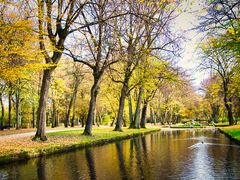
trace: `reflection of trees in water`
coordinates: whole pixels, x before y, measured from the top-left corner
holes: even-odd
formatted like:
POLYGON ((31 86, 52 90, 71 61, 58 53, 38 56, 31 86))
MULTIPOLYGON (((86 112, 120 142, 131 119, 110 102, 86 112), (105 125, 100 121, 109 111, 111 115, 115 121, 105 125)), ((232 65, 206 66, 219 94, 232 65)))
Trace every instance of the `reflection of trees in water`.
POLYGON ((143 150, 143 154, 141 155, 143 159, 144 163, 145 166, 144 166, 146 177, 146 178, 151 179, 152 179, 150 165, 151 162, 149 161, 147 149, 147 144, 145 136, 143 137, 141 137, 142 148, 143 150))
POLYGON ((67 178, 70 179, 77 179, 81 177, 80 170, 81 166, 80 168, 79 165, 81 162, 79 164, 79 159, 76 152, 72 153, 71 152, 70 156, 66 156, 66 159, 65 157, 63 164, 64 162, 64 166, 63 167, 67 169, 68 173, 67 178))
POLYGON ((86 156, 87 163, 89 170, 89 175, 91 180, 93 180, 97 179, 96 175, 95 166, 94 160, 93 153, 91 148, 86 148, 85 152, 86 156))
MULTIPOLYGON (((228 149, 226 156, 226 163, 224 163, 224 168, 223 168, 225 171, 225 175, 226 173, 227 177, 232 178, 234 178, 235 174, 233 168, 234 166, 235 168, 233 160, 234 158, 233 153, 234 155, 233 151, 234 153, 234 148, 231 146, 229 146, 228 149)), ((235 178, 237 178, 236 176, 235 178)), ((239 176, 238 177, 239 179, 239 176)))
POLYGON ((63 155, 56 155, 56 157, 41 157, 37 160, 36 165, 37 172, 37 176, 39 180, 51 179, 51 177, 54 177, 56 179, 78 179, 83 176, 82 175, 80 170, 81 168, 80 164, 82 163, 79 159, 77 153, 73 152, 75 153, 71 153, 63 155))
POLYGON ((133 164, 134 154, 134 148, 133 150, 134 146, 133 139, 131 139, 130 142, 130 166, 131 168, 133 164))
POLYGON ((46 170, 45 163, 46 165, 45 158, 44 157, 40 157, 37 163, 37 175, 39 180, 46 180, 47 179, 46 176, 46 170))
POLYGON ((122 179, 128 179, 128 175, 126 169, 124 158, 122 144, 122 142, 116 142, 117 154, 118 154, 119 164, 120 172, 122 179))
MULTIPOLYGON (((149 179, 150 177, 150 170, 147 157, 147 152, 146 141, 145 137, 139 138, 141 137, 137 138, 131 139, 130 144, 131 142, 130 151, 130 156, 132 157, 130 163, 133 164, 134 157, 133 153, 135 152, 136 162, 136 169, 132 169, 132 171, 136 171, 137 169, 137 174, 139 174, 140 178, 149 179)), ((132 167, 134 166, 129 166, 132 167)))

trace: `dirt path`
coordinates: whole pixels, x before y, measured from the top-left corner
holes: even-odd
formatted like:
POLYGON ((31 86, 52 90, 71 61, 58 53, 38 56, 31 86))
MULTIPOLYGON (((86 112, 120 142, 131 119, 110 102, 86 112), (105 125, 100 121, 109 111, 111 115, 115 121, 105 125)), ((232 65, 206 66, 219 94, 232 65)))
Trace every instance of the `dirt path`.
MULTIPOLYGON (((1 137, 0 135, 0 140, 6 140, 8 139, 19 138, 33 136, 35 134, 36 130, 32 129, 29 129, 25 131, 23 130, 5 130, 7 131, 11 131, 13 132, 9 132, 5 134, 2 133, 1 137), (29 131, 31 132, 28 132, 29 131), (9 133, 11 134, 8 134, 9 133)), ((57 129, 47 129, 46 133, 54 132, 58 132, 72 130, 77 130, 84 129, 79 127, 69 128, 65 128, 61 127, 57 129)))

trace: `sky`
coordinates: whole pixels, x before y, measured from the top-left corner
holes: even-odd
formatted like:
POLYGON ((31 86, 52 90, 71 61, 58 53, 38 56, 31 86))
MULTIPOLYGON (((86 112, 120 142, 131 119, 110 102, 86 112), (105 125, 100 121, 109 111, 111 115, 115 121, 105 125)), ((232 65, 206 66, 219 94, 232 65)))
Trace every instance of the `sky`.
POLYGON ((197 90, 200 88, 202 80, 207 78, 207 72, 200 72, 199 68, 198 68, 200 61, 199 53, 197 51, 197 47, 204 35, 200 32, 197 30, 190 30, 200 23, 199 22, 198 18, 196 17, 202 13, 203 13, 203 0, 185 0, 182 6, 182 9, 186 9, 185 10, 181 15, 176 18, 175 23, 176 30, 183 31, 185 38, 186 38, 182 45, 183 51, 183 52, 179 61, 178 62, 178 66, 183 67, 188 73, 191 77, 193 86, 197 90))

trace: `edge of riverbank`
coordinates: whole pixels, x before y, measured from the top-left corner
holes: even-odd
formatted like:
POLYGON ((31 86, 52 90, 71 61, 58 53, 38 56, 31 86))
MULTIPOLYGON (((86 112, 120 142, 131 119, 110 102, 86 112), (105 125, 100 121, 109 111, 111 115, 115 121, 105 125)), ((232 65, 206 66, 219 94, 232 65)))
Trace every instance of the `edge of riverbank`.
POLYGON ((83 136, 82 134, 83 130, 66 131, 49 133, 48 136, 50 140, 43 142, 32 142, 30 136, 28 139, 24 138, 18 138, 5 143, 13 143, 9 145, 2 150, 0 157, 0 166, 8 163, 17 161, 30 159, 32 158, 51 155, 66 152, 73 150, 102 145, 105 144, 117 141, 131 138, 144 135, 155 132, 160 131, 160 128, 153 127, 145 129, 138 129, 134 130, 124 129, 124 132, 120 132, 112 131, 112 128, 107 128, 94 130, 93 136, 83 136), (30 143, 27 148, 25 143, 30 143), (19 141, 23 143, 19 144, 19 141))
POLYGON ((222 133, 224 134, 229 138, 236 143, 240 145, 240 127, 239 125, 237 126, 233 126, 223 127, 219 127, 218 130, 222 133))

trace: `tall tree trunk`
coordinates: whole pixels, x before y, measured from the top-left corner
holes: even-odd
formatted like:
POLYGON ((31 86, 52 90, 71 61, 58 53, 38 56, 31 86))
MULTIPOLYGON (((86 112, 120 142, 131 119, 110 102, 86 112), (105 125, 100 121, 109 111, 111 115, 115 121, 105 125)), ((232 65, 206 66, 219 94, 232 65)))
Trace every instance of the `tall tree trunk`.
POLYGON ((96 113, 94 111, 93 123, 91 124, 95 126, 96 124, 96 116, 95 115, 96 113))
POLYGON ((3 100, 2 93, 0 96, 1 112, 1 117, 0 130, 3 130, 4 120, 4 116, 5 110, 3 100))
POLYGON ((74 127, 75 123, 74 125, 76 111, 76 104, 77 90, 76 92, 73 103, 73 114, 71 123, 71 127, 74 127))
POLYGON ((145 99, 143 106, 141 119, 141 123, 140 124, 141 128, 146 128, 145 124, 146 124, 147 110, 148 103, 145 99))
POLYGON ((234 125, 234 121, 232 109, 232 101, 231 97, 229 97, 228 87, 228 83, 229 81, 230 80, 226 79, 224 80, 223 81, 224 97, 224 102, 227 112, 228 117, 229 125, 234 125))
MULTIPOLYGON (((73 91, 70 101, 68 108, 67 116, 68 122, 70 118, 71 110, 73 109, 73 117, 74 115, 75 108, 76 98, 78 90, 78 89, 80 82, 80 77, 76 77, 73 91)), ((74 119, 76 117, 71 118, 71 127, 74 127, 74 119)))
POLYGON ((84 127, 85 123, 84 124, 85 116, 84 114, 81 118, 81 126, 84 127))
POLYGON ((164 125, 167 121, 168 113, 168 109, 166 107, 164 115, 164 121, 163 119, 164 125))
POLYGON ((126 85, 124 84, 121 91, 121 95, 119 103, 119 107, 118 112, 117 120, 114 131, 122 131, 123 116, 124 110, 124 106, 126 97, 126 93, 127 89, 128 89, 126 85))
POLYGON ((112 120, 111 125, 110 123, 110 127, 114 127, 113 126, 116 120, 115 116, 112 120))
POLYGON ((127 124, 126 119, 123 115, 123 127, 127 127, 127 124))
POLYGON ((50 113, 48 109, 46 112, 46 126, 49 126, 49 115, 50 113))
POLYGON ((94 117, 94 112, 95 112, 97 96, 99 88, 99 82, 95 80, 94 83, 94 84, 91 89, 91 98, 90 100, 88 114, 86 124, 83 134, 84 135, 92 135, 92 128, 94 117))
POLYGON ((157 107, 156 111, 154 115, 155 115, 154 124, 156 124, 156 120, 159 120, 157 121, 161 122, 161 124, 163 124, 164 118, 163 114, 162 116, 161 107, 161 98, 159 97, 158 96, 157 107))
MULTIPOLYGON (((65 127, 68 127, 69 121, 70 123, 70 118, 71 112, 73 101, 73 94, 72 96, 69 103, 67 113, 66 122, 65 127)), ((71 121, 71 125, 72 127, 72 123, 71 121)))
POLYGON ((211 119, 214 123, 218 123, 219 119, 218 121, 219 113, 220 106, 215 104, 212 104, 211 107, 212 110, 211 119))
POLYGON ((229 99, 229 100, 225 102, 225 105, 227 112, 228 117, 229 125, 234 125, 234 121, 232 109, 231 99, 229 99))
POLYGON ((35 128, 35 107, 33 105, 32 110, 32 127, 35 128))
POLYGON ((56 104, 54 98, 52 101, 52 128, 56 127, 56 104))
POLYGON ((60 117, 59 112, 57 109, 56 114, 55 128, 56 127, 60 126, 59 125, 59 115, 60 117))
POLYGON ((9 89, 10 87, 8 98, 9 107, 7 108, 9 108, 8 111, 8 123, 9 129, 12 125, 12 94, 11 87, 11 83, 9 83, 9 89))
POLYGON ((154 119, 154 112, 152 106, 150 104, 150 115, 151 123, 153 123, 154 119))
POLYGON ((75 125, 75 114, 74 109, 76 108, 73 108, 73 115, 71 119, 71 127, 74 127, 75 125))
POLYGON ((156 118, 157 111, 156 113, 152 107, 153 117, 153 121, 154 125, 156 125, 157 117, 156 118))
POLYGON ((170 113, 169 120, 169 124, 172 123, 173 123, 173 107, 170 107, 170 113))
POLYGON ((103 118, 101 114, 99 114, 98 117, 99 121, 99 125, 102 125, 102 122, 103 118))
POLYGON ((237 96, 236 110, 236 116, 235 125, 237 125, 238 121, 238 120, 240 117, 240 96, 237 96))
POLYGON ((130 124, 134 121, 133 116, 132 106, 132 102, 130 93, 129 92, 128 99, 129 113, 130 124))
MULTIPOLYGON (((20 94, 21 94, 19 87, 18 87, 16 91, 16 129, 20 129, 21 127, 21 101, 20 96, 21 98, 20 94)), ((19 81, 18 83, 20 86, 20 80, 17 81, 19 81)))
POLYGON ((66 95, 66 115, 64 123, 64 126, 67 128, 69 126, 70 118, 70 112, 68 100, 68 98, 66 95))
POLYGON ((134 118, 134 128, 139 129, 140 127, 140 113, 141 105, 143 90, 144 90, 143 87, 140 87, 138 97, 136 108, 134 118))
POLYGON ((39 139, 43 141, 47 140, 45 129, 46 129, 46 108, 48 96, 49 89, 51 80, 51 76, 53 72, 54 68, 50 69, 45 69, 43 72, 43 76, 41 90, 40 94, 39 105, 37 113, 37 131, 33 140, 35 140, 39 139))

